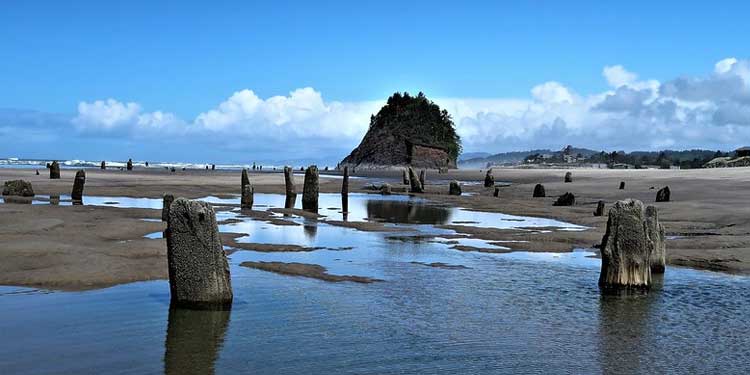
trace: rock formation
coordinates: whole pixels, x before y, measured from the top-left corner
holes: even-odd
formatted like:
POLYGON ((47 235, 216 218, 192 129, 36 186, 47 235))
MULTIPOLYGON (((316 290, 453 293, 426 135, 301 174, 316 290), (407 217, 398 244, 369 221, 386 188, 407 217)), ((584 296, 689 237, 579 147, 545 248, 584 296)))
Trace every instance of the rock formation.
POLYGON ((413 193, 422 193, 424 192, 423 187, 418 177, 411 166, 408 169, 409 174, 410 186, 410 192, 413 193))
POLYGON ((651 269, 650 254, 652 250, 644 215, 644 208, 641 201, 628 199, 616 202, 610 210, 605 234, 600 247, 601 251, 602 261, 599 285, 604 291, 627 289, 647 289, 651 282, 651 269))
POLYGON ((163 222, 168 222, 169 219, 170 207, 174 200, 174 196, 171 194, 164 194, 163 197, 162 219, 163 222))
POLYGON ((597 217, 602 216, 603 216, 605 205, 604 201, 600 200, 601 201, 598 201, 596 210, 594 211, 593 215, 597 217))
POLYGON ((566 172, 565 176, 564 177, 564 182, 567 183, 572 183, 572 172, 566 172))
POLYGON ((557 206, 571 206, 575 204, 575 196, 571 193, 567 192, 560 196, 559 196, 555 203, 552 205, 557 206))
POLYGON ((625 188, 625 182, 623 181, 621 181, 619 187, 620 190, 624 190, 625 188))
POLYGON ((494 186, 495 181, 494 177, 492 173, 492 169, 489 169, 486 173, 484 181, 484 187, 490 187, 494 186))
POLYGON ((27 181, 21 180, 11 180, 4 183, 2 194, 4 196, 12 196, 33 197, 35 194, 31 183, 27 181))
POLYGON ((541 197, 546 197, 546 192, 544 186, 541 184, 536 184, 533 192, 533 196, 534 198, 541 197))
POLYGON ((462 189, 459 183, 459 182, 454 180, 450 182, 449 191, 449 195, 453 195, 460 196, 462 193, 462 189))
POLYGON ((667 186, 657 191, 656 200, 656 202, 669 202, 671 198, 671 193, 669 187, 667 186))
POLYGON ((403 169, 402 172, 402 181, 404 185, 410 185, 410 183, 407 170, 405 169, 403 169))
POLYGON ((167 252, 171 299, 175 305, 219 307, 231 304, 233 297, 228 263, 220 240, 218 228, 213 208, 207 202, 193 201, 178 197, 170 206, 167 232, 167 252))
POLYGON ((254 199, 254 189, 250 184, 242 186, 241 201, 241 209, 246 209, 251 210, 253 205, 254 199))
POLYGON ((312 165, 307 168, 305 173, 303 189, 302 205, 303 209, 317 212, 318 208, 319 188, 319 172, 316 165, 312 165))
POLYGON ((647 206, 644 212, 646 232, 650 241, 650 267, 652 273, 664 273, 666 262, 666 241, 665 230, 663 226, 659 221, 656 207, 652 206, 647 206))
POLYGON ((102 160, 100 165, 100 169, 102 170, 106 170, 106 162, 103 160, 102 160))
POLYGON ((58 162, 57 161, 53 161, 50 165, 50 179, 60 179, 60 167, 58 162))
POLYGON ((387 104, 375 115, 371 116, 369 129, 361 142, 340 164, 344 166, 372 168, 383 168, 409 165, 415 168, 456 168, 456 161, 461 151, 460 138, 456 132, 450 115, 420 93, 415 97, 408 94, 396 93, 387 99, 387 104))
POLYGON ((342 210, 345 215, 348 211, 348 204, 349 182, 349 173, 348 168, 346 165, 343 170, 342 187, 341 193, 342 197, 342 210))
POLYGON ((133 164, 132 159, 129 159, 126 165, 126 169, 129 171, 132 171, 133 167, 133 164))
POLYGON ((71 194, 71 198, 73 201, 82 202, 83 196, 84 187, 86 178, 85 172, 86 171, 82 170, 77 171, 75 176, 73 188, 71 194))

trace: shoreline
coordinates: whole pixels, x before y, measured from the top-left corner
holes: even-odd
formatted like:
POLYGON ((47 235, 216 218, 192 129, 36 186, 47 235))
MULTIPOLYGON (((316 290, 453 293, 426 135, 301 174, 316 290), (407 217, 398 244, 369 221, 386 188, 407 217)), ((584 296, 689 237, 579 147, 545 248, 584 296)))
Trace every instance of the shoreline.
MULTIPOLYGON (((742 205, 750 196, 742 187, 750 181, 750 168, 712 169, 664 171, 654 170, 594 170, 573 169, 573 183, 563 183, 564 170, 538 170, 493 168, 496 181, 510 182, 510 186, 500 187, 499 197, 492 196, 494 190, 478 184, 464 184, 463 189, 469 196, 451 196, 447 194, 449 180, 482 181, 484 172, 459 170, 441 174, 428 171, 426 193, 418 195, 434 202, 470 210, 553 219, 588 227, 586 231, 524 231, 452 225, 448 228, 509 247, 511 251, 547 252, 568 252, 578 248, 592 248, 602 239, 607 217, 594 217, 592 213, 599 199, 610 204, 618 199, 635 198, 657 206, 661 220, 667 231, 668 265, 745 275, 750 274, 750 210, 742 205), (567 191, 575 193, 577 204, 571 207, 551 206, 556 196, 567 191), (656 190, 668 184, 672 190, 673 203, 653 203, 656 190), (547 198, 531 198, 531 192, 535 183, 543 183, 547 191, 547 198), (618 190, 619 181, 626 181, 626 190, 618 190), (522 240, 529 242, 504 243, 504 241, 522 240)), ((143 238, 146 234, 163 230, 164 223, 139 220, 144 218, 159 219, 161 210, 86 206, 58 206, 11 204, 0 204, 0 284, 64 290, 86 290, 145 280, 166 279, 166 247, 162 241, 143 238)), ((189 198, 239 195, 240 175, 239 171, 213 171, 193 170, 173 172, 139 169, 129 171, 91 169, 87 170, 86 195, 96 196, 160 198, 166 192, 189 198)), ((33 169, 1 168, 0 181, 23 179, 31 181, 37 195, 69 195, 75 170, 64 169, 60 180, 49 180, 45 169, 37 177, 33 169)), ((400 172, 396 171, 359 171, 350 182, 350 193, 374 193, 366 188, 370 183, 385 180, 399 187, 400 172)), ((256 192, 284 194, 283 173, 263 172, 249 174, 256 192)), ((321 175, 320 193, 340 193, 340 180, 321 175)), ((358 230, 377 230, 372 224, 347 223, 358 230)), ((301 192, 303 176, 295 175, 297 190, 301 192)))

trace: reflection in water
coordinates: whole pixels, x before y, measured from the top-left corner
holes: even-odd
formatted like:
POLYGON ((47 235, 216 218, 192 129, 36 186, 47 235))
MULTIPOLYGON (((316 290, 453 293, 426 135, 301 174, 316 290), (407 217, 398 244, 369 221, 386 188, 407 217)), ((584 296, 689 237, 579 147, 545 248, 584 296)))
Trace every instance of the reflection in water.
POLYGON ((168 325, 165 345, 164 374, 213 374, 216 360, 223 345, 230 317, 231 310, 195 310, 182 308, 170 307, 168 319, 168 325))
POLYGON ((380 221, 386 221, 392 223, 401 223, 405 224, 409 223, 422 224, 445 224, 449 222, 451 218, 451 210, 444 207, 406 201, 372 200, 367 200, 366 205, 368 219, 374 219, 380 221))
POLYGON ((317 227, 317 222, 310 220, 305 220, 303 227, 304 232, 307 239, 307 240, 311 242, 314 241, 317 235, 318 225, 317 227))
POLYGON ((656 326, 650 323, 650 319, 654 319, 651 309, 653 303, 659 297, 654 293, 649 294, 637 293, 618 296, 612 295, 602 295, 600 299, 599 346, 599 359, 604 373, 655 373, 646 369, 641 368, 642 363, 649 362, 652 367, 654 362, 645 360, 654 353, 644 353, 650 346, 646 339, 660 333, 654 331, 656 326))

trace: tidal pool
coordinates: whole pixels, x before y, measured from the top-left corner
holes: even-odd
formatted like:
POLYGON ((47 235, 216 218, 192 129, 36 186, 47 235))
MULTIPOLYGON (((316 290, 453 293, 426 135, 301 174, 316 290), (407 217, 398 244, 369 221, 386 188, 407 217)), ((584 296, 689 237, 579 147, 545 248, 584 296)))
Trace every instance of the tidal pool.
MULTIPOLYGON (((243 241, 352 249, 286 253, 234 252, 229 257, 235 300, 231 311, 214 312, 170 309, 167 281, 140 282, 86 292, 57 292, 15 287, 0 287, 0 373, 246 373, 373 374, 396 373, 595 373, 745 373, 750 359, 750 278, 671 267, 648 295, 602 297, 597 286, 600 261, 585 249, 565 254, 533 253, 486 254, 451 250, 450 237, 424 241, 399 241, 389 237, 444 232, 433 225, 467 220, 466 215, 488 226, 572 228, 569 224, 522 217, 480 215, 407 197, 354 196, 350 200, 350 220, 382 220, 406 229, 403 233, 364 232, 298 217, 288 218, 300 226, 280 226, 239 216, 239 211, 218 211, 218 219, 236 218, 242 222, 222 225, 220 230, 244 233, 243 241), (245 260, 311 263, 325 266, 331 274, 368 276, 384 280, 370 284, 327 282, 309 278, 286 276, 238 266, 245 260), (425 266, 433 261, 467 268, 442 268, 425 266)), ((84 204, 135 205, 161 209, 161 200, 131 202, 120 198, 99 197, 84 204)), ((256 194, 256 206, 283 207, 283 196, 256 194)), ((334 194, 320 202, 336 221, 334 194)), ((205 199, 217 204, 234 204, 234 200, 205 199)))

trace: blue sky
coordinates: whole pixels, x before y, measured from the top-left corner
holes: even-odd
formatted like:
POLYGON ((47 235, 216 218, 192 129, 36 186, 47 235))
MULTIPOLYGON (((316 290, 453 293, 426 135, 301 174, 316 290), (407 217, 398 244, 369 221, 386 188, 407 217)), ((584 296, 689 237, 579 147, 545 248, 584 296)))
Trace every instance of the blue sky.
MULTIPOLYGON (((340 139, 326 132, 320 141, 299 137, 320 155, 338 160, 362 137, 363 125, 352 117, 372 110, 395 90, 422 91, 465 116, 453 113, 460 131, 466 123, 466 151, 497 151, 552 146, 519 131, 488 143, 471 141, 474 127, 486 132, 514 126, 544 127, 574 135, 576 116, 564 116, 565 109, 538 118, 538 123, 506 124, 491 115, 518 111, 515 101, 539 101, 531 89, 552 81, 575 95, 569 102, 588 102, 613 93, 619 88, 602 76, 604 67, 621 66, 637 75, 639 82, 658 80, 652 91, 683 76, 706 81, 718 73, 714 65, 727 58, 737 59, 737 77, 749 54, 748 45, 750 4, 746 2, 576 2, 544 1, 504 2, 376 1, 283 2, 91 1, 3 1, 0 18, 0 109, 39 111, 32 127, 8 114, 0 116, 0 128, 22 127, 35 133, 64 125, 51 123, 60 118, 44 119, 47 114, 71 116, 60 121, 75 129, 76 148, 58 144, 52 151, 66 157, 93 157, 101 144, 121 145, 130 153, 141 152, 180 159, 191 156, 177 151, 172 155, 143 139, 132 138, 125 118, 94 129, 95 118, 81 119, 81 104, 110 100, 139 107, 130 120, 144 122, 139 116, 159 112, 171 115, 168 126, 159 120, 159 129, 195 125, 200 116, 215 109, 245 89, 264 101, 277 95, 290 99, 295 90, 310 88, 321 97, 324 113, 337 103, 350 106, 345 117, 325 121, 355 121, 340 139), (339 148, 325 147, 333 140, 339 148)), ((203 122, 211 131, 200 136, 222 138, 224 130, 250 127, 262 131, 269 120, 277 127, 296 121, 294 115, 278 114, 250 118, 247 113, 222 122, 222 127, 203 122)), ((635 149, 722 146, 725 141, 717 138, 701 144, 698 137, 683 139, 673 136, 673 142, 639 144, 597 141, 597 145, 635 149)), ((207 157, 238 161, 245 152, 240 144, 227 147, 219 140, 207 157)), ((0 139, 0 154, 24 151, 36 154, 50 150, 44 143, 12 144, 0 139)), ((193 143, 186 134, 171 129, 175 151, 193 143)), ((315 118, 290 125, 315 134, 315 118)), ((730 122, 707 126, 744 126, 734 116, 730 122)), ((735 112, 742 116, 747 109, 741 97, 735 112)), ((650 98, 662 105, 668 98, 650 98)), ((743 129, 732 138, 745 135, 743 129)))

